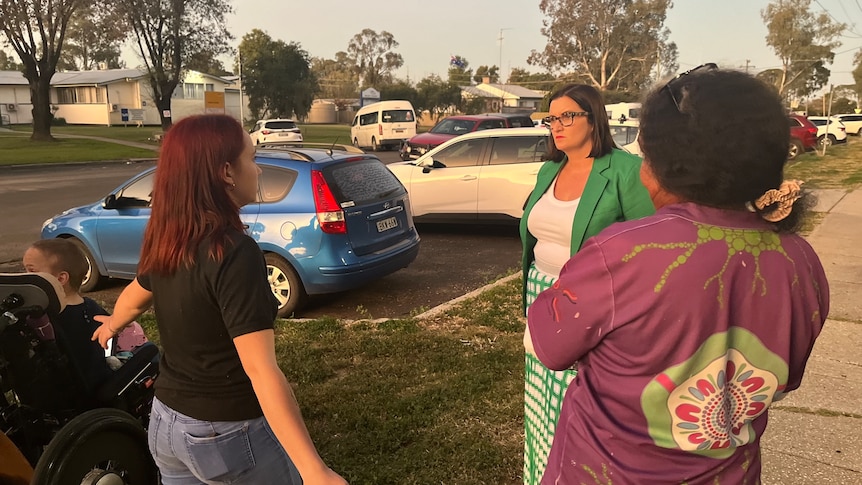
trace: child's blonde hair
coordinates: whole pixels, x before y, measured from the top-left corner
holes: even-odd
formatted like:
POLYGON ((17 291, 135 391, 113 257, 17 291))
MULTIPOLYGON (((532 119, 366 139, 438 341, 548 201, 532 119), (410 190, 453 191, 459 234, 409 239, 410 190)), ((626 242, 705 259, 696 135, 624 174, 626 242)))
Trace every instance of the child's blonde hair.
POLYGON ((30 247, 39 251, 49 260, 48 263, 54 273, 65 272, 69 275, 69 287, 73 290, 77 292, 80 288, 84 278, 89 268, 87 260, 84 254, 76 244, 66 239, 57 238, 55 239, 44 239, 34 242, 30 247))

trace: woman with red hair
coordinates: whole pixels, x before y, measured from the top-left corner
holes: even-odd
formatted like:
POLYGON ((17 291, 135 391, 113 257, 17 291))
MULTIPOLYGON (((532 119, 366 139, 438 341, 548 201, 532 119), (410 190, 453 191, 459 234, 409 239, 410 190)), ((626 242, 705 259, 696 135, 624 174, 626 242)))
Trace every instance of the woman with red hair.
POLYGON ((150 449, 165 485, 196 483, 241 483, 344 484, 345 480, 327 467, 318 454, 303 421, 295 397, 275 358, 273 327, 277 305, 269 287, 263 255, 254 240, 245 234, 239 215, 240 207, 256 200, 259 174, 252 142, 236 119, 223 115, 201 115, 182 119, 165 135, 155 174, 151 216, 145 232, 137 278, 122 292, 111 316, 96 317, 102 324, 92 337, 103 345, 152 304, 156 315, 163 351, 148 432, 150 449))

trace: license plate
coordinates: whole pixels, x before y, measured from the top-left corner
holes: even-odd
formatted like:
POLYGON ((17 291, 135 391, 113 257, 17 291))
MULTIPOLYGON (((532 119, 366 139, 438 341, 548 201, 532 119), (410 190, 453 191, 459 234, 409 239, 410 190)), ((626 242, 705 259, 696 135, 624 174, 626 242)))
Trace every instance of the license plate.
POLYGON ((402 133, 406 130, 402 129, 395 129, 394 132, 398 133, 402 133))
POLYGON ((394 228, 398 226, 398 220, 394 217, 392 217, 376 222, 378 232, 383 232, 390 229, 394 228))

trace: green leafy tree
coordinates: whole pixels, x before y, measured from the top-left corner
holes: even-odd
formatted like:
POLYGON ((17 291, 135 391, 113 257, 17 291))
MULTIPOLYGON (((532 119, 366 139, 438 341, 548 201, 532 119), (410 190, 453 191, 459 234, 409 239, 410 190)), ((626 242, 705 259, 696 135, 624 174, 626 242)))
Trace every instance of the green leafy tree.
POLYGON ((427 110, 432 116, 432 118, 436 118, 443 113, 459 106, 461 102, 461 90, 459 86, 445 81, 436 74, 432 74, 418 82, 416 86, 418 93, 418 102, 415 106, 419 112, 427 110))
POLYGON ((170 113, 172 96, 180 82, 187 64, 200 52, 205 52, 214 57, 232 52, 228 42, 234 38, 225 27, 225 16, 233 11, 229 0, 113 0, 113 6, 132 30, 137 46, 137 52, 144 65, 154 101, 158 109, 163 130, 169 129, 172 123, 171 117, 164 114, 170 113))
POLYGON ((862 48, 854 54, 854 64, 855 66, 852 72, 854 83, 851 87, 855 92, 857 100, 862 100, 862 48))
POLYGON ((540 0, 539 7, 545 17, 541 32, 549 40, 543 51, 533 51, 528 59, 529 64, 543 66, 551 71, 562 71, 573 70, 591 84, 601 90, 612 88, 636 90, 648 85, 657 64, 667 63, 666 56, 676 50, 669 47, 666 40, 668 34, 664 26, 667 11, 671 6, 671 0, 540 0))
POLYGON ((766 42, 781 60, 781 68, 776 72, 760 75, 762 79, 771 80, 780 96, 786 98, 791 95, 802 97, 807 96, 824 86, 828 81, 830 72, 825 64, 831 64, 834 58, 834 50, 841 45, 837 39, 846 28, 845 24, 833 21, 826 12, 815 14, 810 11, 810 0, 778 0, 770 3, 760 12, 768 31, 766 42))
POLYGON ((471 85, 472 83, 473 72, 471 68, 469 68, 469 61, 458 54, 451 58, 448 70, 448 83, 464 86, 471 85))
POLYGON ((32 104, 33 130, 30 140, 55 140, 51 134, 51 124, 53 117, 50 107, 50 83, 60 60, 67 28, 74 13, 83 4, 83 0, 55 0, 46 2, 39 0, 0 0, 0 30, 19 58, 23 67, 23 73, 28 82, 32 104))
POLYGON ((402 66, 404 61, 401 55, 392 51, 400 45, 391 33, 384 31, 379 32, 366 28, 352 38, 348 44, 347 55, 361 79, 360 83, 362 88, 373 87, 379 88, 392 81, 393 72, 402 66))
POLYGON ((481 65, 476 69, 475 74, 473 78, 476 83, 480 83, 484 82, 484 78, 488 77, 490 83, 499 83, 499 70, 498 66, 494 65, 490 66, 485 65, 481 65))
POLYGON ((358 98, 359 87, 358 82, 358 75, 346 52, 338 51, 334 59, 312 58, 311 63, 312 71, 318 81, 320 90, 319 95, 324 98, 331 99, 341 108, 345 107, 347 100, 358 98))
POLYGON ((202 51, 192 53, 184 65, 184 70, 191 70, 216 76, 228 76, 234 74, 227 69, 222 61, 215 57, 212 52, 202 51))
POLYGON ((23 66, 15 61, 14 57, 7 54, 4 50, 0 50, 0 71, 12 71, 21 70, 23 66))
POLYGON ((311 69, 311 60, 307 52, 297 43, 274 40, 266 33, 258 29, 254 29, 243 37, 238 49, 242 60, 241 71, 244 90, 249 98, 249 110, 256 119, 276 117, 306 116, 318 89, 317 81, 311 69))
POLYGON ((68 70, 88 70, 95 69, 102 65, 108 68, 122 68, 124 64, 120 58, 122 45, 128 36, 127 26, 123 18, 118 15, 117 10, 111 8, 112 3, 101 2, 95 3, 84 3, 81 8, 76 11, 68 26, 61 61, 68 70))
POLYGON ((390 84, 383 87, 380 91, 380 100, 406 100, 411 102, 416 107, 420 102, 419 94, 418 90, 405 80, 397 79, 390 84))
POLYGON ((510 73, 508 83, 523 86, 536 91, 550 91, 558 84, 558 80, 553 74, 547 73, 534 73, 522 68, 513 68, 510 73))

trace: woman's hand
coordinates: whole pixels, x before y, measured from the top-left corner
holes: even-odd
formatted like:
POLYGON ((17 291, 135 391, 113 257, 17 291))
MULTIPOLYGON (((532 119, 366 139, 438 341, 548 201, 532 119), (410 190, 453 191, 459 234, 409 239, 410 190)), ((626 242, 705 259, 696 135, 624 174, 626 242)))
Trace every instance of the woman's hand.
POLYGON ((97 341, 102 348, 107 349, 107 343, 119 333, 119 330, 115 331, 112 326, 113 318, 111 315, 97 315, 92 318, 97 321, 102 323, 93 334, 91 340, 97 341))

